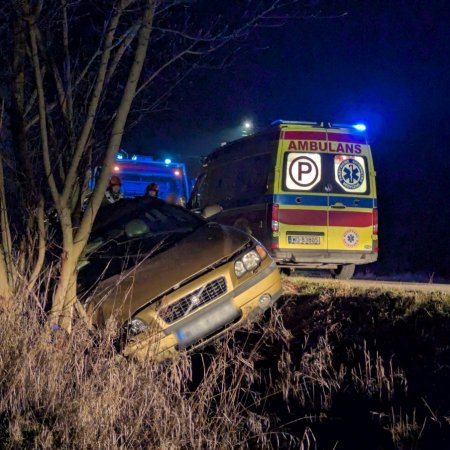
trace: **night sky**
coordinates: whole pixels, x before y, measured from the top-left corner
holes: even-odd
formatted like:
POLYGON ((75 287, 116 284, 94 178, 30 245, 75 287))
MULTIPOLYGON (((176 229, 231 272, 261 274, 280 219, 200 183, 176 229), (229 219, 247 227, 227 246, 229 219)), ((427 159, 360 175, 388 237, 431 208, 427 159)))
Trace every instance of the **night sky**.
POLYGON ((142 122, 126 136, 124 147, 127 151, 152 154, 156 156, 182 155, 194 173, 196 156, 207 154, 222 141, 239 137, 239 127, 244 119, 250 119, 261 129, 277 118, 294 120, 320 120, 350 123, 363 122, 367 124, 377 171, 380 202, 380 234, 385 233, 384 264, 391 271, 423 271, 426 276, 434 272, 450 278, 450 203, 449 199, 450 147, 450 6, 448 1, 319 1, 323 16, 347 14, 341 18, 299 19, 289 20, 283 27, 256 29, 246 41, 237 57, 226 68, 197 71, 177 92, 169 110, 142 122))

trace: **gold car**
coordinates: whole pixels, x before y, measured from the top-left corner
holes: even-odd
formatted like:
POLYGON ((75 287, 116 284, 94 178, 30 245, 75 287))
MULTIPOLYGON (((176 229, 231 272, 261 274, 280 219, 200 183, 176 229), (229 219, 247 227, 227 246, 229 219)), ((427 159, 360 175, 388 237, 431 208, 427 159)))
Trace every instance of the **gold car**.
POLYGON ((143 359, 148 357, 163 360, 171 357, 183 349, 195 349, 217 338, 228 330, 260 315, 281 296, 281 281, 278 269, 262 245, 249 235, 234 228, 210 222, 180 207, 167 204, 157 199, 143 198, 122 201, 101 209, 95 223, 84 265, 79 274, 79 281, 91 290, 87 308, 97 326, 105 325, 109 319, 114 318, 122 324, 126 337, 123 353, 143 359))

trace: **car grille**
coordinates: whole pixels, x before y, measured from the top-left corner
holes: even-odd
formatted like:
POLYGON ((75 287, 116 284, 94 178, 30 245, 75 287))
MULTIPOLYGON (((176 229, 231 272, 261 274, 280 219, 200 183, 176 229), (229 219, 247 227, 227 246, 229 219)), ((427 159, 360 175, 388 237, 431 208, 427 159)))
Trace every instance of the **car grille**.
POLYGON ((173 303, 159 312, 160 317, 167 323, 172 323, 188 314, 199 307, 223 295, 227 290, 226 278, 222 277, 210 282, 173 303))

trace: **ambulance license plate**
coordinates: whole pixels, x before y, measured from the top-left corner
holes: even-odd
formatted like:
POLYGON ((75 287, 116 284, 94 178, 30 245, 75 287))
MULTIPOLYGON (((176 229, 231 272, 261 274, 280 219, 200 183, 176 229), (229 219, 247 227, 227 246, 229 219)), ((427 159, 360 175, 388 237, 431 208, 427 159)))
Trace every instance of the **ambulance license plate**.
POLYGON ((288 242, 289 244, 314 245, 320 245, 320 236, 300 235, 288 235, 288 242))

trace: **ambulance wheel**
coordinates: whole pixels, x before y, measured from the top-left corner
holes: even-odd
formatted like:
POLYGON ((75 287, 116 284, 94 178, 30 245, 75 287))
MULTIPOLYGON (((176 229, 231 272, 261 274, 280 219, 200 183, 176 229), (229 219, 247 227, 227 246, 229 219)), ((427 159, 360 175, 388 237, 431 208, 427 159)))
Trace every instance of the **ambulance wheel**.
POLYGON ((288 276, 294 275, 292 274, 294 273, 293 269, 292 269, 288 267, 281 267, 280 270, 281 274, 288 276))
POLYGON ((347 265, 340 265, 336 268, 338 269, 333 269, 331 270, 331 274, 334 279, 347 280, 352 278, 354 274, 355 270, 355 265, 353 264, 349 264, 347 265))

